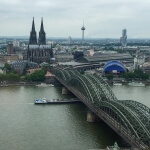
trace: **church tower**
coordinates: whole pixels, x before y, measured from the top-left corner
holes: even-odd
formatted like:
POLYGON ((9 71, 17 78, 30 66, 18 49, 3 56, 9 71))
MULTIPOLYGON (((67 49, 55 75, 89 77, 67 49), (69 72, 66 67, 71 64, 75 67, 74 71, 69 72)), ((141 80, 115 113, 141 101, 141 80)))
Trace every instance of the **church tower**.
POLYGON ((36 45, 37 43, 37 38, 36 34, 34 21, 34 17, 33 16, 32 28, 30 33, 29 44, 32 45, 36 45))
POLYGON ((52 45, 46 45, 46 34, 44 30, 43 21, 43 17, 41 21, 41 26, 39 34, 38 43, 37 42, 37 38, 35 28, 34 22, 34 18, 33 17, 32 29, 30 33, 30 37, 29 42, 27 53, 27 60, 40 64, 40 63, 45 62, 49 63, 51 62, 51 58, 53 58, 53 52, 52 45))
POLYGON ((43 23, 43 19, 42 17, 41 24, 39 35, 38 44, 41 45, 45 45, 46 43, 46 35, 44 29, 43 23))

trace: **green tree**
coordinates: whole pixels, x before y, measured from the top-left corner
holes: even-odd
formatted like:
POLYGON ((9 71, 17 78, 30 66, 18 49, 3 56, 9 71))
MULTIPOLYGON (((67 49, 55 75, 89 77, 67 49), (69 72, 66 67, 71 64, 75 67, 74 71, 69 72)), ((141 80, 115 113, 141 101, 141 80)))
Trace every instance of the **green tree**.
POLYGON ((10 73, 12 70, 11 65, 7 63, 5 63, 4 68, 5 68, 7 73, 10 73))
POLYGON ((40 70, 36 71, 30 75, 25 75, 24 80, 27 81, 44 81, 45 79, 45 71, 43 70, 40 70))
POLYGON ((113 75, 111 74, 107 74, 106 76, 108 80, 113 80, 113 75))
POLYGON ((4 74, 0 74, 0 81, 4 81, 6 78, 4 74))
POLYGON ((45 79, 45 72, 42 70, 38 70, 40 71, 35 71, 35 72, 31 74, 31 77, 32 81, 44 81, 45 79))
POLYGON ((44 65, 43 64, 42 69, 46 75, 47 70, 48 72, 49 66, 48 65, 44 65))
POLYGON ((25 81, 32 81, 31 76, 32 75, 25 75, 24 80, 25 81))
POLYGON ((128 80, 135 79, 143 79, 144 80, 149 79, 149 75, 146 73, 144 73, 141 69, 137 69, 133 72, 128 72, 122 75, 122 77, 123 77, 128 80))
POLYGON ((149 74, 147 73, 143 73, 141 76, 142 79, 145 80, 149 79, 149 74))
POLYGON ((9 81, 13 81, 17 82, 20 81, 20 77, 19 74, 11 73, 10 73, 6 75, 6 80, 9 81))

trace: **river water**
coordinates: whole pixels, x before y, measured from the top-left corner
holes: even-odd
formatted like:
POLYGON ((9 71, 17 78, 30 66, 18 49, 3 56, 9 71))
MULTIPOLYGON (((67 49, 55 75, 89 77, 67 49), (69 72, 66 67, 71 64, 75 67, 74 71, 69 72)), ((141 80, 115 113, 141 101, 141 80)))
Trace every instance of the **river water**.
MULTIPOLYGON (((72 104, 50 105, 35 105, 33 102, 34 99, 44 97, 49 99, 54 98, 63 98, 74 97, 71 95, 61 95, 61 86, 48 87, 24 86, 12 86, 10 87, 0 87, 0 150, 86 150, 90 149, 103 148, 108 145, 112 145, 116 140, 120 145, 124 145, 124 141, 117 135, 106 125, 102 122, 98 123, 87 123, 86 118, 87 108, 81 103, 72 104)), ((150 107, 150 99, 149 101, 150 93, 150 86, 144 87, 115 86, 112 87, 112 88, 118 99, 131 99, 136 100, 145 104, 150 107)))

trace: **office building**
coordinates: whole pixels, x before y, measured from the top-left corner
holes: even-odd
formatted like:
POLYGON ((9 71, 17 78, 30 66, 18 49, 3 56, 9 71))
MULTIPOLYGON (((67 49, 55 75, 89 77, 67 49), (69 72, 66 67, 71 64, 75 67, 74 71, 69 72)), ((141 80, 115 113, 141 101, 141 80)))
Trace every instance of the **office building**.
POLYGON ((126 47, 127 45, 127 31, 128 30, 124 29, 122 31, 122 37, 120 39, 120 44, 121 42, 122 47, 126 47))

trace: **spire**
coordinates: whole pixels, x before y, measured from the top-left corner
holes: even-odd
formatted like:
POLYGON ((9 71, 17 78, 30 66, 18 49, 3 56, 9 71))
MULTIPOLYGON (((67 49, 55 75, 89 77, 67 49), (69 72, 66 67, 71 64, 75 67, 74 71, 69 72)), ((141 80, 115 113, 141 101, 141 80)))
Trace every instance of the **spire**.
POLYGON ((34 17, 33 16, 32 27, 30 34, 29 43, 30 44, 37 44, 37 39, 36 34, 34 21, 34 17))
POLYGON ((30 32, 35 32, 35 27, 34 20, 34 16, 33 18, 32 27, 32 31, 30 32))
POLYGON ((44 32, 43 20, 43 16, 41 19, 41 25, 40 32, 44 32))
POLYGON ((41 21, 41 25, 40 29, 39 36, 38 44, 41 45, 45 45, 46 43, 46 35, 44 30, 43 19, 42 17, 41 21))

